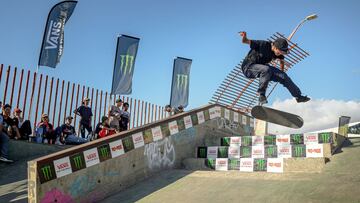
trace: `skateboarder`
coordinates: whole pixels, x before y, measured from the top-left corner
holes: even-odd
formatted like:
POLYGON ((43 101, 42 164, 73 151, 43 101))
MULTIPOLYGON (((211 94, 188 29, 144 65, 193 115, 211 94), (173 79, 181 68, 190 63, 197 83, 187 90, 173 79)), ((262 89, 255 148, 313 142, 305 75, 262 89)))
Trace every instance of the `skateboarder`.
POLYGON ((238 32, 242 37, 242 42, 250 45, 250 50, 243 62, 241 67, 244 75, 248 78, 259 78, 259 87, 257 91, 259 94, 259 101, 260 105, 268 103, 266 96, 266 90, 270 81, 278 82, 288 89, 292 96, 295 97, 298 103, 302 102, 306 102, 310 100, 310 98, 302 95, 300 90, 287 74, 284 71, 284 57, 288 52, 288 44, 286 39, 280 38, 276 39, 274 42, 259 40, 251 40, 247 38, 246 32, 238 32), (275 59, 280 60, 280 70, 268 64, 275 59))

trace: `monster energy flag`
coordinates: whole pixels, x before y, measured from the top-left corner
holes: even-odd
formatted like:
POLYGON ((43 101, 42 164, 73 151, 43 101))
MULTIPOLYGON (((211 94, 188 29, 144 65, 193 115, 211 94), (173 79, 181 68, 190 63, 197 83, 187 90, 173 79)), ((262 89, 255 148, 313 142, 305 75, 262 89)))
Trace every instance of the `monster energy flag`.
POLYGON ((112 87, 111 94, 132 94, 132 80, 134 69, 134 65, 138 48, 140 38, 130 37, 132 36, 120 35, 117 40, 117 46, 115 60, 112 87))
POLYGON ((176 108, 183 105, 184 109, 188 104, 189 89, 190 71, 192 61, 193 60, 184 58, 178 57, 174 60, 173 74, 171 92, 170 104, 171 106, 176 108))
POLYGON ((63 53, 64 43, 64 28, 65 24, 71 16, 75 8, 77 1, 64 1, 57 4, 50 10, 47 21, 42 43, 38 65, 41 66, 47 66, 53 68, 55 68, 61 57, 63 53))

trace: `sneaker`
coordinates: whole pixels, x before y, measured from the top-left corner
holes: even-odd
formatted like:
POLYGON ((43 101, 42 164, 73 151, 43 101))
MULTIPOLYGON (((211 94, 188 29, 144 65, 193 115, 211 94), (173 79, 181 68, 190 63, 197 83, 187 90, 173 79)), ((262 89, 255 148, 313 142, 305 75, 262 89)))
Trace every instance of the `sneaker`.
POLYGON ((298 103, 305 102, 309 101, 311 99, 309 97, 305 96, 299 96, 301 97, 297 97, 296 100, 298 103))
POLYGON ((260 95, 259 98, 259 104, 262 105, 268 103, 267 99, 265 95, 260 95))
POLYGON ((8 163, 13 163, 13 160, 10 160, 4 157, 0 157, 0 161, 8 163))

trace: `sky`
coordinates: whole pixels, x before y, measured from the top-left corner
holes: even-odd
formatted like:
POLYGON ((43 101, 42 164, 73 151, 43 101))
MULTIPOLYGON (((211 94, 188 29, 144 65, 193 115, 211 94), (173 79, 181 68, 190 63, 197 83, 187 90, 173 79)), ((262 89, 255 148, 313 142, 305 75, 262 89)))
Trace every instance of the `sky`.
MULTIPOLYGON (((247 31, 249 39, 265 39, 277 31, 288 36, 294 27, 308 15, 315 13, 320 17, 312 21, 306 22, 293 37, 293 41, 297 43, 311 55, 287 73, 304 93, 316 101, 360 102, 359 80, 360 76, 360 63, 358 59, 360 40, 358 36, 360 29, 360 1, 334 1, 322 0, 284 1, 276 0, 272 1, 258 0, 251 1, 235 0, 220 1, 212 0, 190 0, 174 1, 156 0, 152 1, 140 0, 127 1, 117 0, 79 0, 73 14, 65 26, 64 52, 60 62, 55 69, 41 67, 39 71, 41 73, 108 91, 110 91, 116 46, 116 38, 120 33, 140 38, 140 42, 134 72, 132 97, 160 105, 169 104, 173 59, 179 56, 192 59, 190 82, 189 109, 207 104, 215 91, 227 75, 245 56, 250 47, 242 43, 237 31, 247 31)), ((32 70, 36 69, 47 16, 52 6, 61 1, 55 0, 14 0, 8 1, 0 0, 0 24, 1 28, 0 43, 0 63, 32 70)), ((291 107, 298 104, 285 101, 293 99, 284 87, 278 86, 269 99, 270 106, 274 106, 276 102, 284 102, 291 107)), ((310 108, 303 104, 302 108, 310 108)))

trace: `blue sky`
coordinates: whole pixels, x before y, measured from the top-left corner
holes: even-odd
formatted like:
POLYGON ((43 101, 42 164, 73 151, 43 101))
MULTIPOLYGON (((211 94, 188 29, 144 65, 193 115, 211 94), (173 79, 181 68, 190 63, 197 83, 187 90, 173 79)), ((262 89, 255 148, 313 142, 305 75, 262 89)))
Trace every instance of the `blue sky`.
MULTIPOLYGON (((359 52, 360 40, 358 34, 360 30, 360 1, 327 1, 323 0, 313 1, 246 1, 234 0, 222 1, 208 0, 156 1, 136 0, 132 1, 112 0, 103 1, 97 0, 79 0, 74 12, 65 27, 65 42, 64 53, 56 69, 41 68, 39 72, 104 90, 110 91, 117 35, 123 34, 139 37, 140 41, 133 81, 133 97, 161 105, 166 105, 169 101, 173 59, 178 56, 193 59, 191 72, 189 109, 206 104, 227 74, 244 58, 249 48, 241 42, 236 32, 246 30, 250 39, 265 39, 277 31, 287 36, 301 19, 315 12, 320 18, 306 23, 292 39, 312 55, 298 64, 288 73, 300 87, 304 93, 315 99, 355 100, 359 102, 360 96, 359 86, 360 72, 359 52)), ((0 44, 0 63, 35 70, 37 65, 46 18, 51 7, 60 1, 54 0, 14 0, 8 1, 2 0, 0 4, 0 23, 1 27, 0 44)), ((279 85, 270 98, 270 102, 291 98, 290 94, 279 85)))

